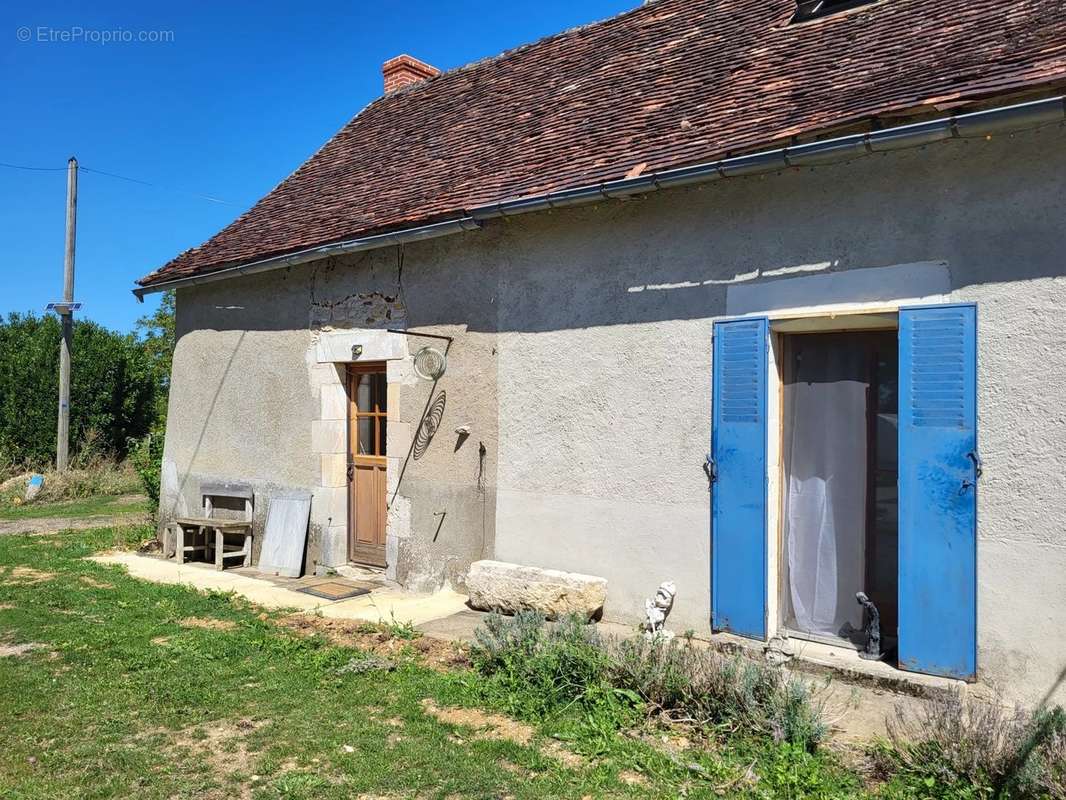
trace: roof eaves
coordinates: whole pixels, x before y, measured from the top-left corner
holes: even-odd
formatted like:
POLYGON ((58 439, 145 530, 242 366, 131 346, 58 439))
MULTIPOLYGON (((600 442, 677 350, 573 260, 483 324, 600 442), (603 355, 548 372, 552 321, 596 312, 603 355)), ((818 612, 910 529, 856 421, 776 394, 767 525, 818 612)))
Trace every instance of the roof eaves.
POLYGON ((133 292, 141 300, 146 293, 299 264, 325 257, 479 229, 486 220, 616 198, 727 178, 776 172, 789 167, 804 167, 850 160, 871 153, 920 147, 953 138, 982 137, 1066 122, 1066 96, 1057 96, 847 136, 821 140, 620 179, 496 202, 466 210, 454 219, 412 226, 391 232, 369 235, 264 259, 223 266, 216 270, 152 283, 148 275, 133 292))

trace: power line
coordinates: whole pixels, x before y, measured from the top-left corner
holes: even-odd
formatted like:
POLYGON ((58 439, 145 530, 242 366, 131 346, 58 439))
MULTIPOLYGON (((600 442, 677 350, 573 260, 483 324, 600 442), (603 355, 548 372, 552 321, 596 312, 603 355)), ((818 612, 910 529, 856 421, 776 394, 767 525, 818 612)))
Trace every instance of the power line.
POLYGON ((0 167, 30 171, 65 171, 67 167, 39 167, 19 165, 1 162, 0 163, 0 167))
MULTIPOLYGON (((213 196, 174 188, 106 171, 79 165, 79 170, 163 190, 199 198, 213 203, 232 206, 237 204, 213 196)), ((0 162, 0 167, 29 171, 49 172, 54 171, 65 171, 67 167, 42 167, 22 165, 0 162)))
POLYGON ((228 201, 208 195, 163 186, 138 179, 87 167, 80 167, 84 171, 102 175, 155 188, 160 188, 165 190, 172 191, 206 200, 210 202, 226 205, 236 205, 228 201))

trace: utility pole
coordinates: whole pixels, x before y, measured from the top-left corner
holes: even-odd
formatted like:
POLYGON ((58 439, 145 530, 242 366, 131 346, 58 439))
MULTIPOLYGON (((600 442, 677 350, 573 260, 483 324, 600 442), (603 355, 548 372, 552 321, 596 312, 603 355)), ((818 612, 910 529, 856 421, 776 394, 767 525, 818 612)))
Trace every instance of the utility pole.
POLYGON ((74 276, 78 166, 76 158, 71 157, 68 162, 65 251, 64 268, 64 291, 62 303, 53 304, 61 319, 62 331, 60 354, 59 394, 56 467, 59 472, 65 472, 68 467, 69 445, 69 414, 72 336, 73 332, 74 290, 74 276))

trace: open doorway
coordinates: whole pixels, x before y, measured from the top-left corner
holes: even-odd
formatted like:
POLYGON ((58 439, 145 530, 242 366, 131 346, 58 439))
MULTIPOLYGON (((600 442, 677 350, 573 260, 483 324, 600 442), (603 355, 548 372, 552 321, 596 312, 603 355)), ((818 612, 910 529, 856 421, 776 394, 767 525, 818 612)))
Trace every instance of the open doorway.
POLYGON ((898 494, 897 490, 898 410, 898 343, 896 330, 881 331, 783 334, 782 458, 783 462, 781 581, 782 623, 790 635, 859 647, 865 642, 863 610, 855 596, 863 591, 877 607, 881 618, 882 652, 890 652, 898 637, 898 494))

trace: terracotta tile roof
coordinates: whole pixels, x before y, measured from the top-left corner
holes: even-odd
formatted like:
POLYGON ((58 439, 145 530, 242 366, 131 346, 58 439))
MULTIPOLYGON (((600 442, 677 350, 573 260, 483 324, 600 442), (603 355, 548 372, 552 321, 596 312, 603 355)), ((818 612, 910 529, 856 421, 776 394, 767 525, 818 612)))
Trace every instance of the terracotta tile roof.
POLYGON ((252 208, 202 246, 186 251, 139 282, 148 285, 345 239, 458 216, 467 208, 509 198, 621 178, 641 163, 654 170, 700 162, 796 136, 921 107, 942 108, 1066 79, 1066 4, 1060 0, 885 0, 799 25, 789 24, 795 0, 657 0, 625 14, 548 38, 384 96, 368 106, 306 162, 252 208))

